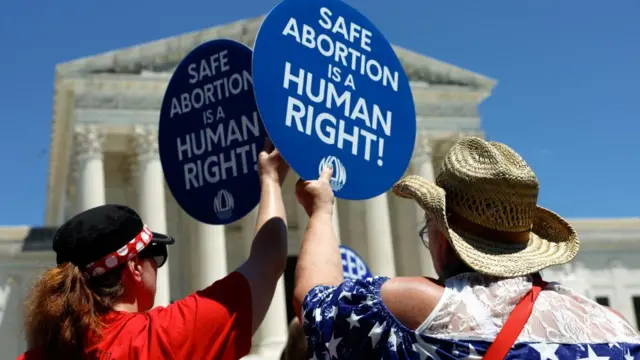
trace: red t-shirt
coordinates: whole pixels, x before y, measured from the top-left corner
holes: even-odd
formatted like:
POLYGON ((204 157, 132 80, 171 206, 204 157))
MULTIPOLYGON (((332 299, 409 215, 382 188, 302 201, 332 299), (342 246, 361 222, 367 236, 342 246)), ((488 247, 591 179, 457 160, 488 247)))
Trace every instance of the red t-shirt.
MULTIPOLYGON (((205 289, 190 295, 166 307, 158 307, 144 313, 113 312, 104 317, 105 324, 99 343, 87 350, 88 358, 94 360, 140 360, 189 359, 238 359, 249 353, 251 347, 252 329, 252 311, 250 287, 246 279, 240 273, 234 272, 205 289)), ((42 360, 39 350, 33 349, 20 356, 16 360, 42 360)))

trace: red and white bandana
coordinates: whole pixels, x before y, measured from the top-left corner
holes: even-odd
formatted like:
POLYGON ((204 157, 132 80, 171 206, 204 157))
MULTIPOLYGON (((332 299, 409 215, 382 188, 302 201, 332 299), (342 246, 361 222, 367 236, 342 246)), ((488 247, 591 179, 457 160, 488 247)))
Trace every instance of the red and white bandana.
POLYGON ((86 265, 86 272, 91 276, 98 276, 105 273, 105 272, 122 264, 136 256, 140 252, 152 241, 152 231, 145 225, 143 225, 143 229, 136 237, 121 248, 114 252, 105 256, 102 258, 96 261, 86 265))

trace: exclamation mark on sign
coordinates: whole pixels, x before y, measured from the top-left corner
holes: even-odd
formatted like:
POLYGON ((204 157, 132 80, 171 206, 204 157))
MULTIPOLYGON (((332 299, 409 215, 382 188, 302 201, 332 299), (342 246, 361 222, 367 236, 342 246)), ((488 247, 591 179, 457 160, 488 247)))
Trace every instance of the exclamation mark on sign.
POLYGON ((252 145, 251 143, 251 147, 254 163, 254 170, 257 171, 258 171, 258 162, 256 150, 256 145, 254 142, 252 145))
POLYGON ((380 157, 377 161, 378 166, 382 166, 383 165, 383 161, 382 159, 384 151, 384 139, 382 138, 378 138, 378 142, 379 146, 378 147, 379 157, 380 157))

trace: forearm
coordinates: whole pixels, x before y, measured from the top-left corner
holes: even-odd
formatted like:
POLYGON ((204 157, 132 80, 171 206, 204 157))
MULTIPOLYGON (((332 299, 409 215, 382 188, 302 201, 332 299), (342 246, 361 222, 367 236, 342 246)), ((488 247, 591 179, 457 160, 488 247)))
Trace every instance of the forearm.
POLYGON ((287 229, 286 214, 282 197, 280 183, 269 180, 262 181, 262 188, 255 229, 255 237, 251 249, 250 257, 257 257, 261 258, 263 263, 276 272, 283 273, 286 261, 287 251, 287 229))
POLYGON ((238 271, 248 280, 251 291, 252 313, 252 331, 255 332, 263 321, 264 317, 270 306, 278 280, 283 274, 286 262, 287 248, 287 229, 286 218, 283 201, 281 194, 281 188, 277 181, 263 180, 261 198, 258 210, 255 235, 248 260, 239 267, 238 271))
POLYGON ((306 295, 310 289, 318 285, 338 285, 343 281, 341 257, 332 223, 332 213, 314 213, 309 220, 309 223, 305 233, 300 252, 296 269, 295 280, 294 300, 296 304, 296 311, 298 311, 306 295))

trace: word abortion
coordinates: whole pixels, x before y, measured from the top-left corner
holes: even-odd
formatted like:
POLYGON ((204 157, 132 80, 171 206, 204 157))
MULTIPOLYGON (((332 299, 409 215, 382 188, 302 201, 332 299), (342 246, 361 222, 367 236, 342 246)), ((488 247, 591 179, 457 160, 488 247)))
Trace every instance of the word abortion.
MULTIPOLYGON (((320 54, 333 60, 352 70, 368 77, 375 82, 381 82, 384 87, 390 86, 396 93, 398 89, 399 75, 397 71, 390 70, 386 65, 382 65, 376 60, 368 57, 362 52, 352 48, 342 42, 334 40, 329 34, 318 34, 314 28, 306 24, 302 25, 301 32, 296 18, 291 17, 281 35, 288 36, 293 36, 297 42, 311 49, 317 48, 320 54)), ((333 34, 341 35, 348 42, 355 44, 358 37, 359 48, 371 53, 371 32, 354 23, 349 23, 348 28, 345 19, 340 15, 333 23, 331 18, 332 12, 323 6, 320 10, 321 19, 317 22, 322 28, 329 31, 333 34)))
POLYGON ((217 128, 206 127, 177 139, 178 161, 191 160, 183 166, 186 191, 202 186, 207 183, 214 184, 219 181, 239 176, 239 172, 246 174, 250 171, 255 171, 255 166, 251 165, 257 163, 257 151, 255 143, 248 144, 230 149, 225 153, 221 153, 198 159, 191 159, 206 153, 214 152, 214 146, 220 146, 225 148, 231 145, 244 142, 251 138, 256 138, 260 136, 259 117, 258 112, 254 111, 251 117, 240 116, 239 126, 234 118, 226 122, 219 122, 217 128))
POLYGON ((220 73, 226 72, 230 70, 228 63, 227 50, 224 50, 198 62, 189 64, 187 69, 189 76, 188 80, 189 84, 193 85, 203 81, 210 81, 201 86, 197 87, 172 98, 171 102, 170 119, 177 115, 183 115, 188 113, 192 110, 213 105, 217 101, 229 98, 242 92, 253 89, 253 82, 251 74, 246 70, 212 81, 208 80, 220 73))
POLYGON ((357 98, 354 104, 351 91, 345 91, 339 94, 334 84, 322 78, 314 86, 313 79, 313 74, 303 69, 299 69, 297 76, 291 73, 291 64, 286 62, 283 86, 286 90, 295 86, 296 94, 317 104, 322 104, 328 110, 342 108, 344 117, 353 121, 361 121, 365 127, 374 131, 368 131, 364 128, 350 123, 343 119, 338 119, 329 112, 317 112, 314 106, 289 95, 287 106, 285 121, 286 126, 292 127, 294 121, 297 130, 308 135, 314 133, 324 143, 330 145, 336 145, 339 149, 343 149, 346 141, 351 143, 351 153, 357 157, 359 151, 360 137, 364 140, 363 156, 365 160, 370 161, 373 144, 377 141, 378 165, 383 166, 384 139, 373 132, 381 128, 386 137, 391 137, 392 111, 383 112, 377 104, 369 105, 364 98, 357 98), (347 127, 354 127, 350 133, 347 127))

